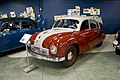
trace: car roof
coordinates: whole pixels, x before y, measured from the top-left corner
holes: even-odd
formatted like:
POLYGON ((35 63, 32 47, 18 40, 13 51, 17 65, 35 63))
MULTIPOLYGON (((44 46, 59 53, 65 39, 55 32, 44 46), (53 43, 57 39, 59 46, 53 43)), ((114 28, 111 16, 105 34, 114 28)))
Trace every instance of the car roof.
POLYGON ((78 22, 83 22, 85 20, 92 19, 97 21, 98 22, 102 23, 103 24, 101 17, 95 16, 75 16, 71 15, 73 16, 63 16, 59 19, 72 19, 80 21, 78 22))

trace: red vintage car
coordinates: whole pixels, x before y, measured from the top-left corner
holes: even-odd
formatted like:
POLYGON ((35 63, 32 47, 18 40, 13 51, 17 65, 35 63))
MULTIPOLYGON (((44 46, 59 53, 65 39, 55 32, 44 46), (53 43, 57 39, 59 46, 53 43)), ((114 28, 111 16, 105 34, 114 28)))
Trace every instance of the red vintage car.
POLYGON ((66 16, 62 17, 54 23, 52 29, 46 30, 42 32, 39 33, 37 32, 31 36, 30 40, 27 45, 27 49, 30 54, 36 58, 50 61, 57 62, 62 62, 65 67, 69 67, 70 66, 75 62, 76 58, 79 54, 81 54, 90 49, 96 46, 98 47, 102 45, 103 41, 105 38, 105 34, 100 28, 100 22, 102 25, 102 19, 100 17, 94 16, 66 16))

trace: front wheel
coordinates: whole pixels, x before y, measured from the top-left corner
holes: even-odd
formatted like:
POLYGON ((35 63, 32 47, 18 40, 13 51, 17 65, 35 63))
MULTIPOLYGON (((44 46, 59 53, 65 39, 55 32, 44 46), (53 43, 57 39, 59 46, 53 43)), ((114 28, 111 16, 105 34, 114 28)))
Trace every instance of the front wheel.
POLYGON ((120 50, 119 49, 115 49, 115 53, 120 56, 120 50))
POLYGON ((70 46, 67 50, 65 57, 65 61, 63 61, 64 68, 65 67, 71 67, 69 66, 73 65, 74 61, 75 62, 77 54, 77 50, 75 46, 71 45, 73 46, 70 46))

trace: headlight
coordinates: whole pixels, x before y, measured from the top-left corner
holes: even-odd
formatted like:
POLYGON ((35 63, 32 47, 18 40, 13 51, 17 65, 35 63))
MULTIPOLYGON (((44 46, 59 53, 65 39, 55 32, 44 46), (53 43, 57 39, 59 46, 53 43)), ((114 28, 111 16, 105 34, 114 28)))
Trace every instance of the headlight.
POLYGON ((55 45, 51 45, 50 47, 50 51, 52 54, 56 54, 57 52, 57 47, 55 45))
POLYGON ((112 44, 117 45, 118 43, 118 41, 116 40, 112 42, 114 43, 112 44))

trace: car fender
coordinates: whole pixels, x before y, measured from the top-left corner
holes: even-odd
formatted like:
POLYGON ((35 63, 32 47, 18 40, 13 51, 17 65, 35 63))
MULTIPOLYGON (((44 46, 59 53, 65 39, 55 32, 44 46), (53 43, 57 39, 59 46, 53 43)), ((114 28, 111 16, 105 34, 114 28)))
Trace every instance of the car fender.
POLYGON ((58 51, 57 50, 57 55, 61 56, 65 56, 67 50, 69 46, 76 44, 78 44, 77 40, 73 37, 73 34, 72 37, 70 33, 69 35, 58 35, 54 37, 52 41, 50 41, 49 48, 51 45, 55 45, 57 47, 58 51))

